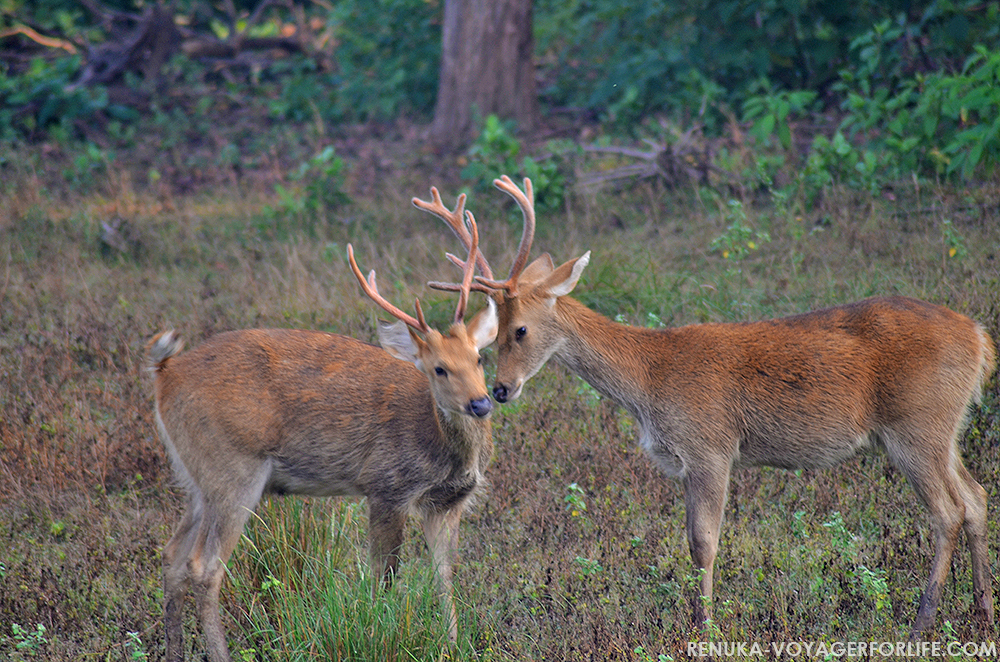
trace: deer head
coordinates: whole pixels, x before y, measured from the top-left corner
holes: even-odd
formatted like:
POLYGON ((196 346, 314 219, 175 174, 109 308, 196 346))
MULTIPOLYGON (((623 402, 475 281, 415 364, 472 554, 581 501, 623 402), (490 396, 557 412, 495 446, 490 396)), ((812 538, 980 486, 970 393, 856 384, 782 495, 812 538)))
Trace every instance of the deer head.
POLYGON ((489 298, 487 308, 476 315, 467 326, 464 321, 470 291, 473 283, 474 257, 478 250, 478 231, 474 220, 470 214, 468 227, 463 229, 468 234, 470 250, 468 259, 462 262, 464 270, 463 282, 458 286, 459 298, 452 324, 445 334, 427 326, 419 301, 415 300, 416 317, 407 314, 386 300, 378 291, 374 269, 370 272, 366 281, 354 258, 353 246, 349 244, 347 249, 350 265, 363 290, 374 302, 400 321, 393 323, 379 322, 379 340, 383 348, 395 357, 413 364, 428 377, 435 402, 440 409, 448 414, 463 414, 482 418, 489 415, 492 408, 485 384, 482 359, 479 352, 494 341, 497 331, 496 305, 489 298))

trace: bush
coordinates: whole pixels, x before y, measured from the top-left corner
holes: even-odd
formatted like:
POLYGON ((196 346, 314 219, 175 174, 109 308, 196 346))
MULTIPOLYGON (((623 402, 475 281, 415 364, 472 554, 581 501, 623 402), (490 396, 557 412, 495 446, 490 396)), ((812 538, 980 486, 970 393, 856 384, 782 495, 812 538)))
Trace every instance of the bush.
POLYGON ((49 132, 64 140, 74 137, 77 131, 75 122, 88 120, 100 112, 119 120, 131 120, 136 113, 124 107, 109 104, 106 92, 103 88, 75 88, 70 84, 80 66, 80 58, 75 56, 60 59, 50 63, 40 58, 34 59, 23 75, 10 75, 8 71, 0 69, 0 139, 7 141, 19 139, 35 139, 49 132))
POLYGON ((895 90, 886 85, 875 86, 872 79, 845 76, 844 87, 851 87, 844 105, 848 113, 842 125, 851 136, 860 135, 871 141, 873 147, 884 149, 889 156, 894 177, 910 171, 951 175, 956 174, 969 179, 979 168, 987 174, 994 171, 1000 161, 1000 49, 994 52, 979 44, 958 73, 937 72, 915 75, 911 78, 895 82, 895 90))
POLYGON ((337 70, 331 80, 338 92, 336 111, 337 120, 392 119, 406 112, 429 118, 435 102, 440 61, 441 31, 438 19, 440 5, 423 0, 379 0, 375 2, 349 0, 335 3, 328 16, 328 25, 338 42, 334 54, 337 70))
POLYGON ((515 123, 502 121, 494 114, 486 118, 480 135, 468 151, 469 163, 461 172, 462 179, 474 181, 483 190, 488 189, 493 179, 505 174, 512 177, 530 178, 533 185, 536 210, 540 213, 557 210, 562 207, 566 193, 566 177, 561 170, 554 154, 537 160, 529 156, 519 159, 522 143, 513 135, 515 123))

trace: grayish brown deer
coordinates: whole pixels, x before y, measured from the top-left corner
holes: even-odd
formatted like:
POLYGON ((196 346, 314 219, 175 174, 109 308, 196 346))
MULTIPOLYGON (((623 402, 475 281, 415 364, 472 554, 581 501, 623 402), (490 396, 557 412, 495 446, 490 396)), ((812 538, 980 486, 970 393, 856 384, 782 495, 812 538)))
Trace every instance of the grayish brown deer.
MULTIPOLYGON (((211 661, 230 661, 218 604, 225 564, 263 493, 367 496, 370 517, 369 542, 372 574, 390 581, 395 570, 408 514, 419 516, 441 588, 452 642, 457 638, 457 621, 451 593, 452 563, 462 511, 479 486, 493 450, 490 420, 491 407, 479 351, 494 341, 498 323, 492 302, 467 325, 463 323, 472 277, 472 266, 466 271, 453 325, 443 334, 427 326, 417 300, 415 318, 399 310, 378 294, 373 270, 365 282, 348 245, 350 265, 367 295, 400 321, 394 324, 380 323, 381 348, 344 336, 304 330, 247 330, 218 334, 191 351, 180 353, 183 344, 173 330, 156 335, 147 348, 154 379, 156 420, 178 481, 187 494, 186 510, 175 532, 163 550, 166 656, 170 662, 184 660, 182 617, 185 594, 192 588, 211 661)), ((471 224, 472 247, 476 245, 476 228, 471 224)))
MULTIPOLYGON (((656 330, 616 324, 569 298, 590 258, 589 252, 556 268, 548 253, 528 264, 535 223, 531 183, 525 179, 523 192, 506 176, 493 183, 516 200, 524 215, 524 230, 508 280, 494 281, 482 253, 470 250, 483 275, 473 287, 489 294, 499 307, 498 360, 494 397, 501 403, 519 397, 526 382, 552 357, 626 409, 640 423, 639 443, 668 476, 680 479, 684 487, 687 535, 694 565, 703 571, 694 612, 698 623, 711 617, 713 572, 730 475, 735 467, 764 465, 790 469, 832 467, 870 446, 880 446, 906 477, 930 512, 937 549, 914 625, 914 634, 932 627, 952 556, 963 528, 971 554, 975 612, 984 623, 993 624, 994 606, 987 547, 987 494, 964 467, 957 444, 971 403, 977 401, 997 362, 994 344, 979 323, 945 308, 906 297, 875 298, 780 319, 747 323, 707 324, 656 330)), ((414 202, 444 219, 468 249, 474 243, 461 224, 462 196, 455 214, 445 209, 433 188, 433 203, 414 202)), ((455 284, 431 283, 440 289, 460 289, 455 284)), ((449 255, 461 267, 468 263, 449 255)))

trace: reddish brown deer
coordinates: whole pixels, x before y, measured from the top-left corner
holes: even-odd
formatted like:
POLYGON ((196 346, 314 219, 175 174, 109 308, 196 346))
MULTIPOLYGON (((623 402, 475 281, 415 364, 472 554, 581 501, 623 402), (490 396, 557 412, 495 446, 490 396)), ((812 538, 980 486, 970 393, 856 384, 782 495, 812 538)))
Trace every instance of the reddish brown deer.
POLYGON ((379 324, 380 348, 348 337, 305 330, 247 330, 220 334, 181 355, 182 342, 173 330, 156 335, 147 348, 154 379, 157 424, 179 482, 187 493, 186 512, 163 552, 166 656, 170 662, 184 660, 182 613, 186 594, 192 586, 211 661, 228 662, 230 658, 219 610, 219 597, 225 562, 234 550, 249 516, 264 493, 367 496, 370 517, 369 542, 372 574, 389 581, 395 571, 408 513, 420 517, 441 588, 452 642, 457 638, 457 621, 451 593, 452 563, 463 509, 480 485, 493 450, 490 420, 491 406, 479 351, 494 341, 498 323, 492 302, 467 325, 463 323, 473 273, 467 269, 453 324, 444 335, 428 326, 417 300, 415 319, 379 296, 373 270, 365 282, 348 245, 350 265, 367 295, 400 322, 379 324))
MULTIPOLYGON (((626 409, 640 423, 639 443, 667 475, 680 479, 684 487, 687 535, 694 566, 703 571, 694 612, 698 623, 711 617, 713 573, 730 474, 735 467, 765 465, 789 469, 831 467, 872 445, 882 447, 928 508, 936 541, 935 557, 914 625, 915 633, 931 628, 960 531, 964 529, 971 554, 975 612, 988 625, 994 621, 994 606, 987 549, 987 494, 964 467, 957 445, 971 403, 977 401, 996 364, 996 350, 985 330, 973 320, 942 307, 906 297, 875 298, 780 319, 747 323, 707 324, 656 330, 616 324, 569 298, 590 258, 589 252, 556 268, 548 253, 527 264, 535 223, 531 183, 525 179, 523 192, 506 176, 493 183, 516 200, 525 217, 521 242, 507 281, 494 281, 482 253, 472 251, 483 275, 474 287, 491 295, 499 308, 498 359, 494 397, 501 403, 519 397, 526 382, 552 357, 626 409)), ((455 213, 445 209, 433 188, 433 203, 413 202, 443 218, 468 248, 473 239, 461 226, 462 197, 455 213)), ((439 289, 459 289, 455 284, 431 283, 439 289)), ((467 262, 449 255, 461 267, 467 262)))

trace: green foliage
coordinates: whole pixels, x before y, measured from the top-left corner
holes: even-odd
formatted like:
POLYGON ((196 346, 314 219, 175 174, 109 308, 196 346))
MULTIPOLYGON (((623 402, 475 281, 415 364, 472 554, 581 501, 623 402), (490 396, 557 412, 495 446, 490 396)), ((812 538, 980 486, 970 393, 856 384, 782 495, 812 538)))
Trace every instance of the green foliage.
MULTIPOLYGON (((514 135, 515 122, 511 121, 503 122, 495 115, 489 115, 484 122, 482 131, 468 151, 469 162, 461 172, 462 179, 475 181, 480 188, 486 189, 492 180, 504 174, 516 179, 526 177, 532 180, 536 211, 542 213, 560 210, 564 203, 567 186, 565 177, 555 154, 538 160, 529 156, 519 159, 522 144, 514 135)), ((549 146, 558 147, 553 142, 549 146)))
POLYGON ((941 231, 943 248, 944 260, 952 259, 961 260, 966 256, 968 252, 965 240, 961 233, 956 229, 950 220, 946 219, 942 221, 941 231))
POLYGON ((296 57, 276 62, 267 70, 268 77, 275 79, 276 94, 266 103, 272 116, 278 119, 300 122, 312 120, 316 116, 332 119, 338 117, 336 88, 328 77, 319 72, 315 60, 307 57, 296 57))
POLYGON ((874 604, 877 613, 881 613, 892 608, 888 596, 888 585, 886 577, 887 573, 885 570, 877 570, 873 571, 863 565, 858 565, 855 569, 854 574, 855 578, 860 582, 862 594, 874 604))
POLYGON ((637 662, 673 662, 674 658, 671 656, 663 653, 659 654, 654 658, 651 654, 646 651, 644 647, 640 646, 635 648, 633 652, 635 653, 637 662))
POLYGON ((738 107, 756 93, 757 80, 766 79, 782 90, 808 90, 822 96, 848 59, 853 42, 881 20, 899 20, 909 27, 908 37, 915 43, 931 35, 942 36, 956 32, 951 19, 965 16, 969 24, 962 38, 945 38, 932 51, 944 61, 968 47, 970 36, 996 34, 986 11, 966 2, 947 11, 937 3, 874 2, 846 3, 823 0, 780 0, 762 5, 758 3, 653 0, 641 3, 624 4, 610 0, 562 2, 543 0, 536 4, 538 44, 552 83, 542 92, 556 105, 590 109, 625 128, 635 125, 640 118, 652 112, 674 113, 687 118, 697 114, 711 133, 725 124, 720 105, 738 107))
POLYGON ((585 498, 584 500, 585 492, 575 481, 567 486, 568 494, 563 498, 566 505, 566 509, 572 517, 584 517, 587 509, 585 498))
POLYGON ((329 82, 337 89, 336 118, 345 120, 391 119, 404 112, 428 117, 433 109, 440 63, 441 31, 438 3, 421 0, 348 0, 334 3, 328 15, 328 25, 337 41, 335 71, 329 82))
POLYGON ((289 179, 300 184, 296 187, 288 187, 277 183, 274 188, 278 201, 277 206, 265 208, 265 226, 262 230, 270 228, 272 224, 282 235, 289 227, 287 221, 295 221, 294 226, 303 228, 314 237, 318 222, 329 220, 330 214, 350 203, 350 198, 343 189, 342 180, 345 167, 343 159, 337 156, 334 147, 329 146, 299 165, 298 169, 289 174, 289 179))
POLYGON ((0 66, 0 140, 34 139, 48 132, 59 140, 64 142, 76 136, 75 122, 89 119, 99 111, 121 121, 134 119, 135 113, 125 107, 109 104, 106 92, 103 88, 72 87, 71 82, 80 66, 80 57, 61 58, 51 63, 39 58, 34 59, 22 75, 14 75, 0 66))
POLYGON ((730 223, 725 232, 713 240, 710 245, 710 250, 720 253, 724 259, 738 261, 748 256, 750 252, 758 249, 758 244, 770 242, 770 234, 765 231, 756 231, 747 224, 747 216, 742 204, 737 200, 729 200, 728 205, 727 219, 730 223))
POLYGON ((16 652, 23 656, 32 657, 38 656, 49 642, 46 636, 46 627, 40 623, 37 624, 34 630, 27 629, 16 623, 11 624, 11 636, 8 641, 13 642, 13 647, 16 652))
POLYGON ((273 117, 298 122, 320 119, 329 122, 386 121, 404 114, 429 118, 435 100, 440 56, 440 31, 435 4, 418 0, 382 0, 374 2, 349 1, 336 3, 323 14, 327 30, 337 44, 329 68, 321 68, 316 57, 300 56, 273 63, 262 75, 269 90, 268 108, 273 117))
POLYGON ((100 148, 93 143, 88 141, 81 145, 72 158, 69 166, 63 169, 63 178, 73 188, 80 191, 86 191, 91 189, 96 185, 99 178, 106 173, 109 167, 114 160, 114 153, 100 148))
POLYGON ((515 125, 513 121, 502 122, 497 115, 491 114, 485 119, 481 133, 468 151, 469 163, 461 172, 462 179, 487 182, 503 174, 511 176, 518 171, 517 158, 521 149, 520 141, 513 135, 515 125))
POLYGON ((862 555, 860 548, 860 538, 856 536, 848 529, 843 517, 839 511, 834 511, 828 521, 823 524, 830 532, 835 551, 843 555, 853 567, 851 573, 856 591, 861 598, 871 601, 878 615, 891 614, 891 605, 886 570, 871 570, 859 561, 862 555))
POLYGON ((584 557, 576 556, 574 562, 578 569, 578 577, 582 579, 598 574, 604 571, 604 568, 598 561, 584 557))
POLYGON ((342 187, 342 176, 344 169, 344 161, 336 155, 334 147, 328 146, 299 166, 298 170, 292 174, 291 178, 302 182, 305 193, 304 202, 307 208, 315 214, 321 216, 351 202, 342 187))
POLYGON ((860 150, 850 143, 841 131, 837 131, 830 140, 821 135, 815 137, 807 159, 805 167, 801 172, 800 180, 807 188, 807 195, 814 196, 827 185, 836 184, 866 191, 873 194, 880 188, 880 162, 875 151, 870 149, 860 150))
POLYGON ((1000 49, 990 51, 978 44, 960 73, 955 76, 939 73, 929 76, 915 114, 924 116, 925 136, 935 127, 943 145, 941 151, 948 155, 947 173, 960 172, 964 178, 969 178, 980 165, 988 173, 992 173, 1000 163, 1000 49))
MULTIPOLYGON (((368 660, 385 659, 385 651, 392 651, 407 660, 438 660, 448 646, 446 622, 431 565, 417 550, 401 564, 391 587, 373 590, 379 581, 368 566, 365 539, 367 520, 364 502, 340 500, 331 506, 294 499, 265 502, 258 509, 260 516, 247 528, 242 555, 237 560, 231 576, 233 594, 253 606, 247 615, 257 633, 251 647, 243 647, 238 656, 244 659, 278 659, 303 660, 316 658, 368 660)), ((464 622, 463 604, 459 602, 460 636, 456 651, 469 655, 476 625, 464 622)))
POLYGON ((125 644, 125 648, 128 660, 132 662, 144 662, 149 659, 149 655, 145 650, 141 639, 138 632, 126 632, 127 638, 125 644))
MULTIPOLYGON (((834 89, 844 95, 843 108, 848 112, 841 125, 849 136, 861 136, 887 155, 883 165, 887 175, 895 177, 910 171, 961 176, 967 180, 979 169, 989 175, 1000 163, 1000 50, 979 44, 972 47, 957 73, 943 70, 912 72, 904 67, 906 62, 892 46, 907 36, 907 28, 884 21, 854 41, 852 47, 862 64, 852 69, 845 69, 834 89)), ((997 5, 992 4, 989 11, 998 20, 997 5)))
POLYGON ((686 102, 696 108, 702 100, 698 88, 701 83, 689 58, 691 48, 697 37, 691 26, 691 16, 685 5, 656 0, 635 5, 628 5, 607 0, 600 2, 553 2, 549 0, 537 3, 536 17, 539 47, 546 59, 557 63, 552 69, 552 84, 541 91, 553 104, 591 109, 622 126, 633 124, 645 113, 656 106, 676 109, 686 102))
MULTIPOLYGON (((745 122, 751 123, 750 133, 762 144, 766 144, 772 134, 777 135, 781 146, 786 150, 792 147, 792 134, 789 120, 794 116, 800 116, 810 109, 817 96, 816 92, 808 90, 793 91, 777 90, 766 94, 760 94, 747 98, 743 105, 745 122)), ((765 81, 760 84, 765 90, 769 87, 765 81)))
POLYGON ((20 23, 26 23, 44 32, 54 32, 69 36, 76 36, 87 24, 89 17, 78 0, 3 0, 0 4, 0 27, 20 23))
MULTIPOLYGON (((428 118, 435 100, 440 54, 440 4, 421 0, 381 0, 375 3, 354 1, 339 2, 321 12, 328 34, 337 44, 328 66, 318 64, 323 58, 298 56, 273 62, 242 81, 227 80, 223 85, 226 95, 261 100, 273 118, 297 122, 315 121, 334 122, 394 119, 403 113, 428 118)), ((133 109, 109 103, 103 87, 72 86, 82 59, 74 55, 49 61, 37 60, 25 71, 0 70, 0 140, 37 139, 50 134, 64 141, 76 136, 75 124, 101 114, 106 119, 129 123, 139 116, 133 109)), ((86 27, 87 16, 74 1, 51 0, 30 6, 17 0, 7 0, 9 13, 34 26, 48 26, 52 32, 75 36, 86 27)), ((212 104, 212 95, 202 93, 220 86, 202 66, 179 55, 164 69, 168 77, 179 76, 184 83, 198 88, 205 103, 212 104)), ((204 6, 182 1, 176 8, 188 21, 223 38, 229 30, 210 9, 206 15, 204 6)), ((272 34, 276 29, 274 22, 266 22, 251 30, 251 35, 272 34)), ((87 38, 97 44, 108 37, 92 26, 87 38)), ((157 99, 153 101, 163 107, 178 102, 174 99, 157 99)), ((235 2, 234 7, 246 9, 245 2, 235 2)), ((136 3, 123 0, 122 4, 130 6, 136 3)))

